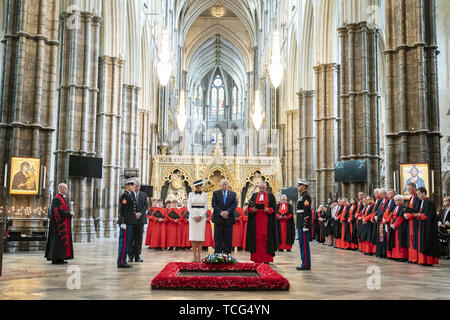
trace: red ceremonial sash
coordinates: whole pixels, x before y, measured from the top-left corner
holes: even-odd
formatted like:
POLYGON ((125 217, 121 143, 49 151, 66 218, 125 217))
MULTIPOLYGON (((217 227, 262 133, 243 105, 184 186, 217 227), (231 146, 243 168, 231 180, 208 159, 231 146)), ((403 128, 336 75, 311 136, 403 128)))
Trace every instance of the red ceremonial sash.
POLYGON ((280 204, 279 207, 279 208, 278 212, 283 215, 285 215, 288 211, 288 207, 286 203, 285 205, 285 209, 282 209, 283 205, 284 204, 280 204))

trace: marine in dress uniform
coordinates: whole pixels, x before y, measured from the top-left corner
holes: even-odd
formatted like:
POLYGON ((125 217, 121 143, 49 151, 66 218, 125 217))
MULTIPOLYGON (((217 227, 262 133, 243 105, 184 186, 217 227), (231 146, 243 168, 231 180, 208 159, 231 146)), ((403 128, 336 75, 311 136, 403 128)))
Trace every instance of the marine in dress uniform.
POLYGON ((119 242, 117 265, 120 268, 129 268, 133 267, 127 263, 127 256, 131 241, 133 226, 137 224, 136 213, 136 206, 134 198, 132 195, 132 193, 134 186, 134 179, 128 179, 123 182, 123 186, 125 189, 124 193, 121 196, 119 202, 119 217, 118 224, 120 229, 119 242))
POLYGON ((311 198, 306 189, 309 185, 309 182, 298 179, 298 188, 300 196, 297 206, 297 220, 298 238, 300 246, 300 252, 302 261, 302 265, 299 267, 297 267, 297 270, 311 270, 311 262, 309 242, 310 236, 310 232, 312 221, 311 198))

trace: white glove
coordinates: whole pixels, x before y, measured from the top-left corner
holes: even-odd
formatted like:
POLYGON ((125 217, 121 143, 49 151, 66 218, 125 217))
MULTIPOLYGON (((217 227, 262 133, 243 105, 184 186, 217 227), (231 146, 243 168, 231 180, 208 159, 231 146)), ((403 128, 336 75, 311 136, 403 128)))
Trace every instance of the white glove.
POLYGON ((308 228, 303 228, 304 233, 305 232, 309 230, 308 228))
POLYGON ((126 226, 128 225, 125 224, 121 224, 120 227, 121 229, 126 230, 126 226))

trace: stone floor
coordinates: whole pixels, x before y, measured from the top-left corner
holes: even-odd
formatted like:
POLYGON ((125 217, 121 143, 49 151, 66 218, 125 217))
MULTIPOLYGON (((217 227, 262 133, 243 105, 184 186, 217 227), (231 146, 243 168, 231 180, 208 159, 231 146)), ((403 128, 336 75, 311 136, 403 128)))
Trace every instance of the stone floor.
MULTIPOLYGON (((43 252, 4 254, 4 277, 0 279, 0 299, 155 299, 159 300, 182 299, 208 300, 213 299, 242 299, 247 300, 262 299, 266 300, 287 299, 403 299, 450 299, 450 260, 442 260, 440 266, 426 267, 379 259, 356 252, 343 251, 315 243, 311 244, 313 270, 309 272, 305 271, 296 271, 295 267, 299 264, 298 246, 294 246, 294 252, 279 252, 272 267, 290 281, 291 287, 289 292, 260 292, 180 291, 150 290, 150 282, 167 263, 175 261, 191 261, 191 251, 156 251, 145 248, 142 257, 145 262, 141 264, 133 263, 134 267, 130 269, 116 269, 117 240, 98 240, 94 243, 75 245, 75 259, 67 265, 52 265, 43 258, 43 252), (72 266, 78 266, 80 271, 81 288, 72 290, 67 287, 68 277, 68 268, 72 266), (369 289, 367 283, 372 274, 367 272, 369 267, 380 271, 380 289, 369 289)), ((249 254, 245 252, 238 252, 234 255, 242 262, 249 262, 249 254)))

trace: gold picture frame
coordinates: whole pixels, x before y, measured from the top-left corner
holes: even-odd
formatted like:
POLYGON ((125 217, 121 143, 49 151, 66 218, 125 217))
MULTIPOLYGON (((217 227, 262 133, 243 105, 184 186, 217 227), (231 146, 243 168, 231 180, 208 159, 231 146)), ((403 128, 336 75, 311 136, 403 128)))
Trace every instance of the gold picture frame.
POLYGON ((400 193, 406 196, 410 196, 407 190, 407 186, 410 182, 414 182, 416 184, 417 188, 424 187, 430 192, 429 186, 430 186, 429 180, 430 175, 429 174, 429 163, 409 163, 407 164, 400 164, 400 193))
POLYGON ((10 166, 10 172, 9 193, 12 195, 39 195, 40 179, 40 158, 11 157, 10 166))

